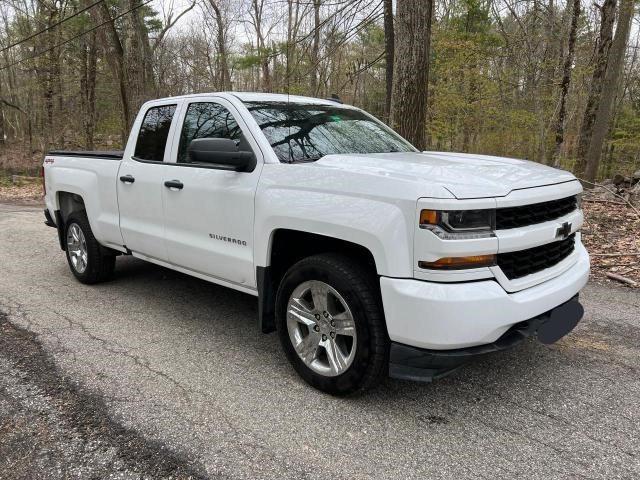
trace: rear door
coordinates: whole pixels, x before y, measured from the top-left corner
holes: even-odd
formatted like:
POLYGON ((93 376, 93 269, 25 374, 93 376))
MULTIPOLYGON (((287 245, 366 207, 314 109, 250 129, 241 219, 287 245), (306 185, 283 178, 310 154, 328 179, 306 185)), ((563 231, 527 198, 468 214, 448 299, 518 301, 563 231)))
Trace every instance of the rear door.
POLYGON ((179 183, 181 188, 164 187, 165 236, 170 263, 210 276, 250 288, 255 286, 255 276, 253 264, 253 241, 254 199, 263 160, 260 150, 235 106, 227 100, 213 97, 198 97, 184 103, 170 163, 166 167, 164 181, 179 183), (242 150, 252 150, 256 156, 256 166, 252 171, 242 172, 223 170, 211 165, 193 163, 186 152, 189 144, 194 138, 229 138, 234 140, 242 150))
POLYGON ((117 184, 120 227, 126 247, 133 251, 158 260, 167 261, 168 257, 164 236, 164 220, 162 200, 164 186, 163 181, 167 167, 164 160, 169 156, 174 120, 179 104, 173 103, 147 105, 143 118, 134 123, 133 131, 137 131, 137 137, 131 136, 118 173, 117 184))

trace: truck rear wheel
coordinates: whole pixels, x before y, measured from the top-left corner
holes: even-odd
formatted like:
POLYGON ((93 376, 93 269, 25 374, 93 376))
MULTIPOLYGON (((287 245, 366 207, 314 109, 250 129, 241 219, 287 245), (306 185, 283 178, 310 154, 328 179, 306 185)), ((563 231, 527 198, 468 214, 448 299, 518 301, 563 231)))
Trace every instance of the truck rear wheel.
POLYGON ((81 283, 92 284, 104 281, 111 277, 115 267, 115 255, 109 254, 97 241, 92 232, 85 212, 75 212, 70 215, 65 225, 66 256, 71 270, 74 275, 81 283))
POLYGON ((346 395, 365 390, 377 384, 387 372, 389 343, 378 288, 375 282, 377 277, 349 258, 338 254, 323 254, 306 258, 293 265, 286 273, 280 285, 276 300, 276 322, 280 340, 287 357, 298 374, 308 383, 318 389, 334 395, 346 395))

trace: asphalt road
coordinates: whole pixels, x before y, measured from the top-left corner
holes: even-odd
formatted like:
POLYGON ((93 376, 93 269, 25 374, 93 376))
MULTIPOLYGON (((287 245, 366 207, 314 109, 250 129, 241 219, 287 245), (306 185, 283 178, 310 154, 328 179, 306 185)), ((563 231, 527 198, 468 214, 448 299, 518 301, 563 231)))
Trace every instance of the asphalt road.
POLYGON ((127 257, 118 259, 115 280, 96 286, 81 286, 71 275, 53 229, 43 226, 40 208, 0 205, 0 309, 4 314, 4 350, 0 352, 0 448, 0 478, 14 478, 6 461, 8 449, 31 443, 30 452, 9 456, 43 470, 56 468, 60 477, 83 478, 78 472, 99 472, 98 465, 114 465, 113 478, 153 478, 173 475, 236 478, 640 478, 640 294, 633 290, 589 284, 582 295, 587 315, 572 334, 549 348, 532 340, 514 350, 488 357, 430 385, 388 380, 380 388, 358 398, 338 399, 319 393, 302 382, 290 368, 274 336, 257 333, 255 298, 127 257), (67 432, 57 440, 67 444, 50 448, 43 436, 38 442, 12 441, 20 435, 19 421, 38 411, 48 438, 57 427, 67 432), (64 469, 65 462, 80 461, 88 456, 86 469, 64 469), (111 457, 111 464, 95 457, 96 444, 111 457), (158 458, 170 458, 169 468, 156 468, 158 458), (32 343, 15 347, 13 337, 32 343), (2 441, 3 430, 12 432, 9 440, 2 441), (99 418, 99 428, 85 426, 99 418), (80 399, 64 396, 68 390, 80 399))

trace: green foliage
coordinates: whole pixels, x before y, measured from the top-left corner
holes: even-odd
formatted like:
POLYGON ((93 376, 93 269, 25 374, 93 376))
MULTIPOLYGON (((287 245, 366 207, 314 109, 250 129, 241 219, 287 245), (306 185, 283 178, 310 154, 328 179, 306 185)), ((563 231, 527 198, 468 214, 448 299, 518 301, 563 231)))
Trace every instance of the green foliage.
POLYGON ((261 62, 261 58, 258 54, 254 53, 247 53, 249 54, 233 56, 232 58, 232 62, 237 68, 242 70, 251 68, 259 66, 261 62))
POLYGON ((9 172, 2 168, 0 168, 0 187, 8 187, 12 185, 11 178, 9 172))
MULTIPOLYGON (((463 0, 448 20, 441 23, 434 29, 433 36, 431 87, 432 100, 430 114, 429 134, 435 147, 455 150, 494 151, 497 144, 503 150, 512 151, 511 146, 502 146, 501 142, 504 136, 504 119, 497 121, 504 108, 501 104, 500 85, 496 80, 494 70, 489 68, 503 42, 496 33, 490 18, 488 4, 475 0, 463 0)), ((522 118, 521 113, 513 118, 522 118)))
POLYGON ((361 45, 374 48, 376 47, 383 46, 385 37, 384 32, 384 28, 380 25, 374 23, 370 23, 358 33, 358 40, 361 45))

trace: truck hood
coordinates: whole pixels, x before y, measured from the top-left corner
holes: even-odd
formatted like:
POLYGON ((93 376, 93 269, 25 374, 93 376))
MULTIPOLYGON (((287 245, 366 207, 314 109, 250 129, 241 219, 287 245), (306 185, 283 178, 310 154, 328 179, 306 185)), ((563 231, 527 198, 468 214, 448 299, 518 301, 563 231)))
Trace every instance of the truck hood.
POLYGON ((530 161, 482 155, 441 152, 407 153, 397 153, 328 155, 315 162, 315 166, 386 177, 442 186, 458 199, 462 199, 506 196, 514 190, 550 185, 575 180, 574 176, 570 173, 530 161))

